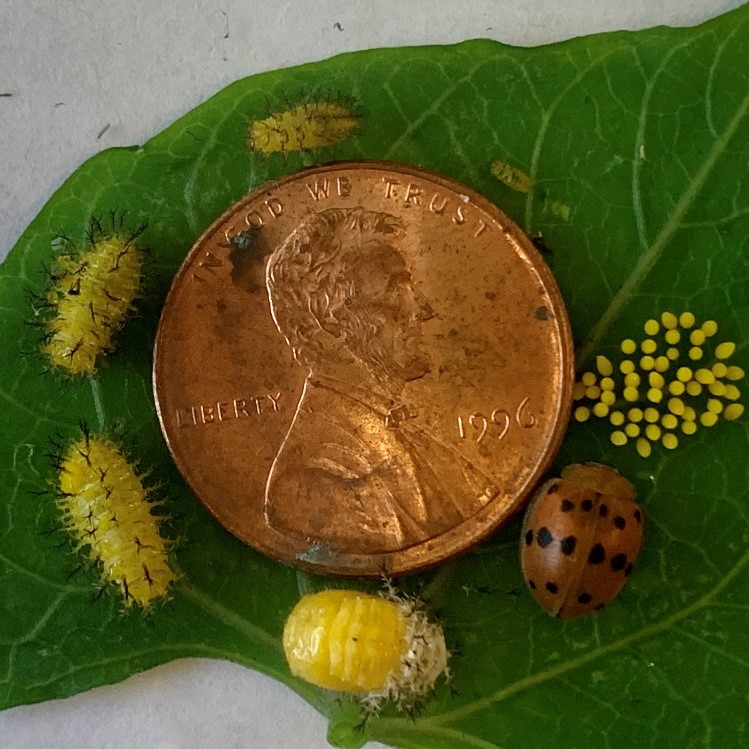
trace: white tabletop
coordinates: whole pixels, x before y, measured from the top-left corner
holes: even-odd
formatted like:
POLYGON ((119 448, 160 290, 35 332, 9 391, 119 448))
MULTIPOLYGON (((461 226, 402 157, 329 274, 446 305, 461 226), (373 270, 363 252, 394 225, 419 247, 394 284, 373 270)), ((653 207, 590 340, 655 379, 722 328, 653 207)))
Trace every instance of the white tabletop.
MULTIPOLYGON (((605 30, 642 28, 660 24, 693 25, 742 4, 743 0, 517 0, 347 0, 176 0, 170 3, 147 0, 0 0, 0 92, 13 94, 0 99, 0 259, 61 182, 89 156, 107 147, 142 143, 227 84, 245 75, 328 57, 339 52, 383 46, 445 44, 482 36, 526 47, 605 30)), ((117 748, 202 749, 244 747, 275 749, 326 749, 324 719, 286 687, 263 676, 231 663, 191 659, 169 664, 135 676, 118 685, 104 687, 67 699, 0 712, 0 735, 5 749, 84 749, 117 748)))

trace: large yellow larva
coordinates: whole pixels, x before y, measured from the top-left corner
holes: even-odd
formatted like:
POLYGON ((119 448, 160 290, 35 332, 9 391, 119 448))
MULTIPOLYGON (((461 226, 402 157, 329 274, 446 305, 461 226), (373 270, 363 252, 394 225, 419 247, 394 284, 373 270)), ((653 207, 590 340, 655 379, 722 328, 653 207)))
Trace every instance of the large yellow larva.
POLYGON ((168 543, 160 533, 160 518, 152 513, 153 504, 139 476, 114 443, 103 437, 92 437, 85 429, 83 435, 68 446, 59 458, 58 505, 63 517, 63 526, 74 538, 79 549, 87 549, 89 559, 99 567, 104 582, 115 586, 128 608, 135 604, 145 608, 154 600, 166 597, 175 576, 168 562, 168 543))
POLYGON ((270 115, 266 118, 252 122, 248 127, 247 140, 249 149, 260 154, 287 153, 298 151, 309 151, 334 145, 348 138, 358 128, 360 116, 355 107, 342 103, 330 101, 310 101, 270 115))
POLYGON ((358 693, 367 709, 376 710, 384 700, 393 700, 400 709, 407 709, 420 701, 432 689, 437 678, 448 673, 447 665, 448 655, 442 629, 438 624, 430 623, 422 606, 414 599, 393 596, 389 598, 347 590, 332 589, 303 596, 289 616, 284 627, 283 640, 284 651, 292 673, 318 686, 342 692, 358 693))
POLYGON ((45 322, 46 333, 40 350, 53 366, 73 375, 94 372, 99 358, 113 349, 113 337, 123 325, 127 316, 133 310, 133 303, 140 286, 143 254, 137 243, 146 225, 129 232, 124 229, 121 219, 113 218, 111 227, 105 229, 97 218, 90 219, 86 243, 80 247, 68 240, 61 240, 65 251, 55 259, 51 274, 51 285, 44 299, 44 305, 52 314, 45 322))

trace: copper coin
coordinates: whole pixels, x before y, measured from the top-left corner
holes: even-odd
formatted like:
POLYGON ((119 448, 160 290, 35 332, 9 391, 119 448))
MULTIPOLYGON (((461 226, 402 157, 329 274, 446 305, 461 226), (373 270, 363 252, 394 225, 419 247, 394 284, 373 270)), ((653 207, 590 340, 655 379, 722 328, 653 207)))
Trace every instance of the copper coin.
POLYGON ((336 163, 299 172, 259 188, 231 208, 200 237, 177 273, 163 309, 155 348, 154 387, 160 422, 174 460, 195 494, 226 529, 255 548, 284 562, 320 572, 348 576, 396 575, 416 571, 454 556, 488 535, 520 509, 558 449, 569 416, 574 376, 571 337, 564 305, 550 271, 528 239, 498 208, 467 187, 418 168, 382 162, 336 163))

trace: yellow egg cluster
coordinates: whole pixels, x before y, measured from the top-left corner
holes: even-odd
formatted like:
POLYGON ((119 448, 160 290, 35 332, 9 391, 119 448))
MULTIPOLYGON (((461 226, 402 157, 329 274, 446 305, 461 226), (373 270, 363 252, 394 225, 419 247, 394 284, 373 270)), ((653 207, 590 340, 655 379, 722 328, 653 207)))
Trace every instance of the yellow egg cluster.
POLYGON ((586 371, 575 384, 573 398, 578 403, 572 416, 579 422, 587 421, 592 416, 608 419, 613 428, 610 438, 613 445, 622 446, 633 440, 638 454, 645 458, 651 454, 652 444, 658 442, 666 449, 676 449, 681 437, 693 435, 701 427, 712 427, 722 418, 729 421, 739 419, 745 408, 739 401, 741 393, 736 383, 743 379, 745 371, 729 362, 737 347, 732 341, 717 342, 718 324, 710 319, 699 325, 693 313, 663 312, 659 319, 648 319, 643 326, 645 336, 640 342, 627 338, 619 345, 623 357, 616 367, 606 356, 597 355, 595 371, 586 371))

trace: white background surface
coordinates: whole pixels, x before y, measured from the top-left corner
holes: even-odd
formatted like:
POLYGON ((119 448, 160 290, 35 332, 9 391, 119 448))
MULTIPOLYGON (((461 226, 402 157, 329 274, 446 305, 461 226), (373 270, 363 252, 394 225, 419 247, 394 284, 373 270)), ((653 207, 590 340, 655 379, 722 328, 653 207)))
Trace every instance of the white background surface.
MULTIPOLYGON (((743 0, 479 0, 302 0, 294 1, 253 0, 0 0, 0 92, 13 95, 0 98, 0 259, 62 181, 89 156, 107 147, 142 143, 233 80, 254 73, 328 57, 340 52, 374 47, 450 43, 480 36, 527 47, 604 30, 642 28, 660 24, 693 25, 742 4, 743 0)), ((184 660, 69 699, 0 712, 0 743, 7 749, 83 749, 116 748, 201 749, 245 747, 275 749, 324 749, 326 725, 316 712, 284 686, 241 667, 223 662, 184 660)))

